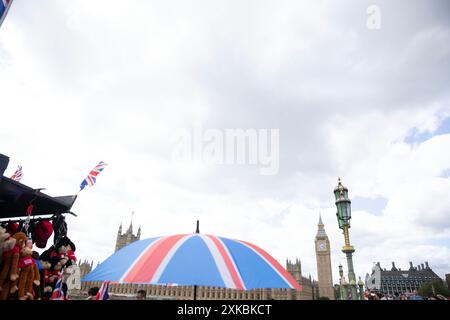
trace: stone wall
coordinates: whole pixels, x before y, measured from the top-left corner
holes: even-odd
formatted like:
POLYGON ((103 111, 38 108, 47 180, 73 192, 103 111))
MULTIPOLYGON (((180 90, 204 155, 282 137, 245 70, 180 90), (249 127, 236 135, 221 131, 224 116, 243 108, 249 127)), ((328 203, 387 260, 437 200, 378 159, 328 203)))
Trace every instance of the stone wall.
MULTIPOLYGON (((265 289, 241 290, 213 287, 197 286, 197 299, 200 300, 288 300, 306 300, 308 299, 304 294, 302 297, 302 292, 294 289, 265 289)), ((156 285, 134 284, 110 284, 109 293, 112 299, 134 299, 138 290, 145 290, 147 294, 147 299, 165 299, 190 300, 194 300, 194 286, 172 286, 156 285)), ((81 291, 71 295, 72 299, 76 297, 83 298, 87 298, 87 291, 92 287, 100 287, 103 282, 82 282, 81 291)))

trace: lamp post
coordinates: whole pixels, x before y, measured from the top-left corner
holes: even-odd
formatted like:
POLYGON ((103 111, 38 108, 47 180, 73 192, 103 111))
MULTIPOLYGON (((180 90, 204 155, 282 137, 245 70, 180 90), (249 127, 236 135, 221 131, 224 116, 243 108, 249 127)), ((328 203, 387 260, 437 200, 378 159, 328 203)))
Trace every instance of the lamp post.
POLYGON ((343 271, 342 266, 343 265, 339 264, 339 269, 340 279, 339 284, 340 296, 340 300, 346 300, 348 299, 347 284, 343 275, 343 271))
POLYGON ((364 283, 361 279, 361 277, 359 277, 358 285, 359 289, 359 299, 361 300, 365 300, 364 295, 364 283))
POLYGON ((349 285, 351 293, 351 298, 354 300, 358 300, 357 289, 357 284, 353 266, 352 255, 355 250, 353 246, 350 243, 349 233, 351 214, 351 202, 348 197, 348 189, 342 185, 340 177, 338 179, 338 186, 334 190, 335 199, 335 203, 337 208, 337 216, 339 228, 343 230, 345 244, 342 249, 342 251, 346 256, 348 268, 348 275, 349 285))

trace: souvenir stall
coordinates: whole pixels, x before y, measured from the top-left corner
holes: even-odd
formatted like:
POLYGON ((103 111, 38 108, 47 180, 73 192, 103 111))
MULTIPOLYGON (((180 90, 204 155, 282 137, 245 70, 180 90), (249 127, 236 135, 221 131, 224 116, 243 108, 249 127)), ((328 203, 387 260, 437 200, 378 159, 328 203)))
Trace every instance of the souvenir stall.
POLYGON ((43 189, 36 189, 23 184, 16 179, 5 177, 4 174, 10 159, 0 153, 0 300, 64 299, 67 292, 67 286, 64 280, 65 271, 76 261, 75 253, 76 247, 69 237, 65 215, 70 214, 76 216, 71 210, 77 196, 52 197, 42 192, 43 189), (53 235, 53 245, 40 254, 35 249, 47 249, 49 239, 53 235))

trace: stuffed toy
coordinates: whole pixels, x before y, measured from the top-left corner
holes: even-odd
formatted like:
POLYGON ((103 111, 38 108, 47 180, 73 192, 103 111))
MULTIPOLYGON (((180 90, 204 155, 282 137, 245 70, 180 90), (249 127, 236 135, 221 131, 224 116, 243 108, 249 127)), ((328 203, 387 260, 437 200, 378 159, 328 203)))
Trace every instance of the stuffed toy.
POLYGON ((58 241, 56 245, 52 246, 52 249, 49 253, 45 253, 46 257, 48 256, 49 260, 53 266, 52 270, 61 271, 64 267, 72 265, 72 261, 76 261, 76 256, 75 258, 74 251, 75 245, 71 242, 69 238, 65 237, 58 241))
MULTIPOLYGON (((7 233, 5 229, 1 227, 0 228, 0 255, 2 254, 5 241, 10 237, 9 233, 7 233)), ((0 261, 1 263, 1 259, 0 261)))
POLYGON ((76 265, 76 261, 77 261, 75 254, 76 253, 72 250, 68 250, 67 252, 67 256, 70 262, 71 263, 67 266, 76 265))
POLYGON ((0 283, 1 285, 0 300, 5 300, 9 297, 10 293, 15 293, 17 290, 17 281, 19 276, 18 271, 18 267, 20 251, 26 244, 27 236, 22 232, 16 232, 13 237, 15 244, 13 248, 3 253, 3 257, 2 262, 0 273, 0 283))
POLYGON ((19 232, 20 224, 16 222, 11 222, 6 225, 6 230, 12 237, 15 233, 19 232))
POLYGON ((75 254, 75 252, 76 248, 74 243, 67 237, 63 237, 63 238, 60 242, 61 245, 64 246, 64 250, 68 259, 67 264, 66 262, 66 267, 73 265, 76 265, 76 261, 77 261, 75 254))
POLYGON ((40 261, 40 257, 38 252, 34 251, 33 250, 32 257, 35 263, 36 268, 35 269, 35 280, 39 280, 37 286, 35 281, 34 283, 33 281, 33 287, 34 299, 37 300, 41 300, 43 288, 43 282, 41 279, 44 272, 40 261))
MULTIPOLYGON (((58 280, 63 276, 63 272, 65 268, 72 265, 76 265, 76 261, 75 252, 76 248, 75 245, 67 236, 63 235, 58 241, 47 250, 40 255, 42 265, 42 261, 47 261, 45 268, 43 264, 44 270, 44 280, 43 299, 49 299, 54 288, 58 280)), ((63 283, 63 289, 65 284, 63 283)))
MULTIPOLYGON (((8 239, 2 243, 2 259, 0 265, 0 291, 2 291, 3 286, 7 280, 9 275, 12 281, 16 280, 17 274, 17 265, 18 261, 19 247, 15 245, 17 240, 14 238, 8 237, 8 239)), ((8 233, 5 234, 8 235, 8 233)))
POLYGON ((53 289, 51 285, 50 284, 49 279, 51 264, 50 262, 42 260, 40 260, 40 264, 42 269, 40 271, 40 277, 41 275, 40 282, 40 288, 41 296, 43 300, 51 298, 50 297, 53 289))
POLYGON ((32 244, 30 240, 20 251, 20 255, 19 266, 20 270, 18 290, 18 296, 19 300, 33 299, 33 291, 32 293, 33 283, 39 286, 39 271, 37 270, 37 266, 32 256, 32 244))
POLYGON ((57 256, 55 256, 50 260, 51 266, 47 274, 47 278, 48 286, 50 286, 53 290, 57 282, 62 276, 62 269, 64 265, 67 261, 67 258, 61 258, 61 259, 57 256))
POLYGON ((62 266, 57 257, 54 257, 52 262, 44 262, 43 267, 44 268, 49 268, 44 270, 44 279, 43 300, 50 300, 54 289, 55 289, 56 284, 61 277, 63 276, 61 270, 62 266))
MULTIPOLYGON (((14 248, 16 240, 14 238, 10 237, 10 235, 5 229, 0 227, 0 267, 2 264, 1 265, 3 253, 9 251, 14 248)), ((0 283, 0 291, 1 289, 2 283, 0 283)), ((1 271, 1 266, 0 269, 1 271)))

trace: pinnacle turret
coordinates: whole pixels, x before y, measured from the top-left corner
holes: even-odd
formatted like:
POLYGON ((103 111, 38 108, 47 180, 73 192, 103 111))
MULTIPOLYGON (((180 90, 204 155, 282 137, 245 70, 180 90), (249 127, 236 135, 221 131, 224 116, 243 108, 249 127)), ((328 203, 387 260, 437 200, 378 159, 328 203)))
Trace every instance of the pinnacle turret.
POLYGON ((322 220, 321 215, 319 215, 318 230, 316 235, 316 239, 319 238, 327 238, 327 235, 325 231, 324 225, 322 220))

